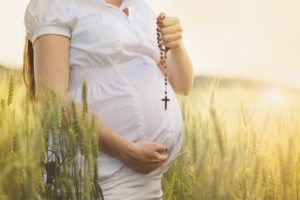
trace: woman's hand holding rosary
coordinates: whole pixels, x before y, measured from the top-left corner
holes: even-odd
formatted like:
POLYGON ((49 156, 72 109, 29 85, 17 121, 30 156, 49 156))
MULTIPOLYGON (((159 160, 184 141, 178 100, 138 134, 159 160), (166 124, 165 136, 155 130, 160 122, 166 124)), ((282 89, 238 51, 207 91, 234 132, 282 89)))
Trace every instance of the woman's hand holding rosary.
POLYGON ((182 34, 183 30, 181 25, 180 22, 179 18, 175 17, 171 17, 167 16, 163 11, 162 13, 160 13, 157 19, 158 20, 159 30, 158 30, 162 35, 162 37, 163 45, 170 50, 174 51, 179 50, 183 47, 182 40, 182 34))
POLYGON ((179 19, 176 17, 167 17, 165 13, 162 13, 158 16, 157 21, 157 36, 158 48, 159 46, 161 56, 160 65, 164 67, 165 81, 165 97, 160 100, 164 101, 164 104, 165 110, 167 110, 167 102, 171 100, 167 98, 167 93, 168 73, 166 59, 167 61, 167 54, 170 48, 172 50, 176 49, 175 50, 182 48, 182 41, 181 43, 182 35, 182 27, 181 27, 179 19))
MULTIPOLYGON (((169 51, 168 58, 166 63, 168 66, 168 74, 169 78, 168 80, 172 87, 175 93, 187 96, 192 87, 194 74, 193 65, 190 58, 188 53, 182 40, 182 35, 183 29, 180 23, 180 20, 176 17, 170 17, 166 16, 166 14, 162 12, 157 19, 160 20, 158 31, 161 35, 162 39, 162 44, 171 51, 169 51)), ((156 63, 162 72, 163 68, 162 62, 156 63)))

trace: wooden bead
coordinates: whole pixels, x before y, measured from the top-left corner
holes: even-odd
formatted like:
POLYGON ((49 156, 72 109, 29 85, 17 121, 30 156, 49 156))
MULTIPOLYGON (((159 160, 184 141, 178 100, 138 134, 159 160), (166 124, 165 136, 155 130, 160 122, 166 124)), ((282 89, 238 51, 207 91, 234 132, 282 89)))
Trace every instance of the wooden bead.
POLYGON ((165 69, 165 98, 160 100, 164 101, 165 107, 165 111, 167 108, 167 101, 169 101, 171 100, 167 98, 167 65, 166 66, 167 53, 169 49, 163 45, 162 38, 162 34, 160 32, 160 26, 162 22, 163 19, 165 19, 165 15, 158 20, 156 21, 157 27, 156 29, 157 33, 157 41, 158 47, 160 51, 160 63, 165 69))

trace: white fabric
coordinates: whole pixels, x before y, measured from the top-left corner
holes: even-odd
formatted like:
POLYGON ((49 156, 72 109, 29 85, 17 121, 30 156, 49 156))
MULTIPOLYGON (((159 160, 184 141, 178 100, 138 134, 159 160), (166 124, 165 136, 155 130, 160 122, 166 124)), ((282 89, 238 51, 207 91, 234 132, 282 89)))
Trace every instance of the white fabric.
MULTIPOLYGON (((164 102, 160 99, 164 98, 164 75, 157 66, 160 59, 160 54, 156 37, 156 14, 145 0, 124 0, 120 8, 105 2, 105 0, 31 0, 25 13, 24 20, 27 34, 32 43, 40 36, 46 34, 57 34, 66 36, 71 38, 70 53, 70 87, 68 93, 75 100, 81 104, 81 84, 85 79, 88 84, 88 104, 89 112, 95 113, 97 117, 119 134, 132 141, 148 140, 158 142, 167 146, 169 150, 169 158, 162 166, 156 169, 154 173, 164 173, 170 164, 174 160, 181 148, 184 128, 180 107, 173 89, 169 82, 167 88, 169 101, 165 111, 164 102), (127 7, 129 11, 129 17, 121 10, 127 7)), ((123 162, 103 152, 99 152, 99 168, 100 180, 107 180, 123 166, 123 162)))
POLYGON ((134 170, 126 165, 123 165, 120 170, 117 171, 113 176, 108 179, 101 182, 101 187, 105 200, 122 200, 120 199, 129 200, 162 200, 163 192, 161 188, 161 183, 162 173, 154 174, 153 173, 147 174, 136 173, 134 170))

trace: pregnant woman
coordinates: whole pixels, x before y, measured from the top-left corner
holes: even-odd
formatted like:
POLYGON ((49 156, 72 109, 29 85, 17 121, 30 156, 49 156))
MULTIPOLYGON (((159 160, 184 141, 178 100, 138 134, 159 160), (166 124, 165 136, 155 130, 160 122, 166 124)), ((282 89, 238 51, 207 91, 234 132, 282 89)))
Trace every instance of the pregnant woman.
POLYGON ((103 191, 105 200, 146 200, 162 198, 161 181, 162 174, 166 171, 181 149, 184 128, 180 108, 175 93, 187 96, 192 86, 193 80, 193 70, 192 65, 181 39, 183 30, 177 17, 168 17, 164 12, 157 16, 146 0, 31 0, 25 13, 24 19, 27 37, 24 55, 24 71, 28 78, 32 99, 37 100, 36 94, 47 93, 45 89, 44 80, 53 87, 60 96, 69 113, 71 109, 71 99, 75 99, 78 112, 82 111, 81 88, 83 81, 87 81, 88 117, 89 124, 91 124, 93 113, 97 116, 96 128, 100 135, 102 144, 99 150, 99 183, 103 191), (161 32, 163 45, 168 48, 166 64, 168 68, 166 77, 160 50, 158 46, 156 31, 161 32), (156 17, 162 20, 157 31, 156 17), (169 101, 163 101, 166 95, 169 101))

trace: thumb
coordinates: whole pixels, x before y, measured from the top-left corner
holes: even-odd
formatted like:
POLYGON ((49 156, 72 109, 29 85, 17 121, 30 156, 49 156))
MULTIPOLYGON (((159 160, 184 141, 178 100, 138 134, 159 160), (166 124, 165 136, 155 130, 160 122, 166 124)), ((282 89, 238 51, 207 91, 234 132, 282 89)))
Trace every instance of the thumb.
POLYGON ((160 18, 164 18, 167 17, 166 13, 165 12, 161 12, 157 18, 159 21, 160 18))

